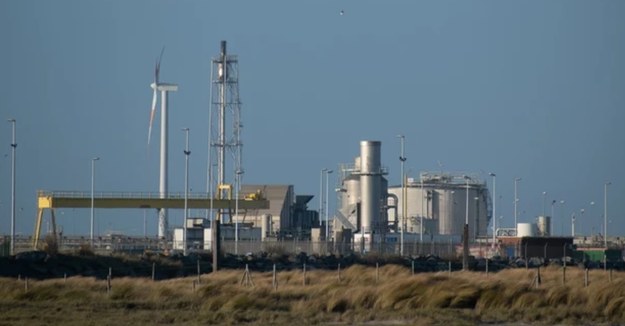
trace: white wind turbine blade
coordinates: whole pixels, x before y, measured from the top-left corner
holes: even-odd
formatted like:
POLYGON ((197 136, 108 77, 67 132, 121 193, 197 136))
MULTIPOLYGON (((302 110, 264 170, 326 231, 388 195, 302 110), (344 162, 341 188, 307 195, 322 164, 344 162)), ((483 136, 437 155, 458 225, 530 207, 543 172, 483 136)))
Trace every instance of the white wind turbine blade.
POLYGON ((156 85, 153 86, 155 86, 154 88, 152 104, 151 108, 149 125, 148 136, 148 146, 150 143, 151 135, 153 122, 155 114, 157 101, 157 92, 156 85))

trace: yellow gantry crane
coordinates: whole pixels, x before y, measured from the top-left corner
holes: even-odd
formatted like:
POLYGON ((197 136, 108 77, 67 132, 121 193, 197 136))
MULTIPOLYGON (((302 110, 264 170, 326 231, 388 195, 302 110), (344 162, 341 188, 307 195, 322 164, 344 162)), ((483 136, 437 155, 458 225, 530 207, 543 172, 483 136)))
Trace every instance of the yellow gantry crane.
MULTIPOLYGON (((160 198, 160 193, 132 192, 96 192, 93 197, 93 208, 121 209, 136 208, 143 209, 156 208, 184 209, 184 193, 173 193, 164 198, 160 198)), ((92 201, 91 192, 51 191, 38 191, 38 209, 33 238, 33 249, 38 248, 44 211, 48 209, 51 213, 52 231, 56 239, 56 229, 55 208, 90 208, 92 201)), ((257 192, 252 195, 243 195, 241 200, 229 199, 210 198, 205 194, 194 194, 187 197, 187 208, 192 209, 206 209, 233 210, 238 203, 238 208, 243 210, 252 209, 269 209, 269 201, 264 198, 261 192, 257 192)))

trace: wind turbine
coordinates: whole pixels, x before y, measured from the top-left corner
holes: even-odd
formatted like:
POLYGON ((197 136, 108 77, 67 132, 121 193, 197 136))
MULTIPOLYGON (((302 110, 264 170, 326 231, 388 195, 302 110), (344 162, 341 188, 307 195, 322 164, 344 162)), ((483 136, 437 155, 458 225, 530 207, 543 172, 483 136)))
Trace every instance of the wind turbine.
MULTIPOLYGON (((178 90, 178 84, 163 83, 159 81, 160 65, 164 50, 164 47, 155 66, 155 72, 154 81, 150 86, 153 90, 153 95, 148 134, 148 146, 149 146, 157 102, 157 92, 161 91, 161 106, 160 157, 160 171, 159 198, 167 198, 167 168, 168 158, 167 153, 168 141, 167 137, 168 133, 168 92, 174 92, 178 90)), ((158 234, 159 238, 166 238, 168 226, 167 209, 163 208, 159 208, 159 219, 158 234)))

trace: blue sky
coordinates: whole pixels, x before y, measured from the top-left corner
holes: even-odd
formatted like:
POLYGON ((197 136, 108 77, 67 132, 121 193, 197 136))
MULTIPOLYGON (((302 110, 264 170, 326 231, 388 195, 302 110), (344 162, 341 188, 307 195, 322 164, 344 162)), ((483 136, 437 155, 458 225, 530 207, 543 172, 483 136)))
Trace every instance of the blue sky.
MULTIPOLYGON (((489 182, 488 171, 497 173, 498 212, 505 225, 513 226, 513 179, 519 176, 519 222, 529 222, 542 212, 544 190, 548 200, 566 200, 555 208, 554 231, 570 233, 570 214, 585 210, 576 230, 589 234, 603 225, 603 184, 610 180, 608 213, 610 234, 625 235, 625 19, 625 1, 347 1, 17 1, 0 1, 0 118, 17 118, 18 147, 17 232, 30 235, 36 215, 36 190, 90 190, 90 159, 98 155, 96 188, 107 191, 158 191, 158 142, 152 142, 148 156, 147 133, 154 63, 164 45, 161 80, 178 83, 181 89, 170 97, 170 191, 184 191, 184 127, 191 128, 190 189, 205 190, 207 146, 210 58, 218 54, 220 40, 227 40, 229 51, 239 56, 241 99, 243 103, 244 183, 293 183, 298 194, 319 194, 319 170, 354 160, 361 140, 382 140, 383 164, 390 168, 390 183, 399 183, 399 133, 406 134, 406 169, 416 176, 420 170, 438 170, 440 161, 446 171, 480 171, 489 182)), ((0 234, 7 234, 10 224, 10 124, 2 121, 0 130, 0 234)), ((113 230, 143 234, 143 211, 98 210, 98 232, 113 230)), ((89 210, 65 209, 58 214, 66 233, 88 233, 89 210)), ((156 234, 156 212, 148 211, 148 234, 156 234)), ((182 212, 170 212, 171 224, 180 224, 182 212)), ((152 139, 158 139, 159 129, 155 128, 152 139)))

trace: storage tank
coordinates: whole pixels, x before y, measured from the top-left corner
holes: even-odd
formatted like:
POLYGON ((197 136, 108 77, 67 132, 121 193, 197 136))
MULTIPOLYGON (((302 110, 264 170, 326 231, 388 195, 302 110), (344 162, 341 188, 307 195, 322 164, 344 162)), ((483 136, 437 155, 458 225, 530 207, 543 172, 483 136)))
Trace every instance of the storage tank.
MULTIPOLYGON (((409 179, 406 189, 407 193, 406 209, 407 217, 407 224, 406 231, 412 233, 420 233, 420 217, 423 216, 425 233, 448 235, 462 235, 466 216, 466 204, 467 192, 466 181, 461 174, 440 174, 422 173, 423 183, 419 180, 409 179), (433 225, 429 222, 435 222, 436 228, 425 227, 425 225, 433 225)), ((474 239, 478 236, 487 234, 488 225, 490 221, 489 193, 485 183, 481 182, 478 177, 472 176, 469 182, 468 196, 469 200, 469 224, 470 238, 474 239)), ((402 210, 401 185, 389 187, 388 191, 399 198, 398 207, 398 212, 401 220, 402 210)))
POLYGON ((518 223, 517 226, 517 237, 531 237, 535 236, 535 229, 534 224, 530 223, 518 223))
POLYGON ((272 234, 272 215, 270 214, 263 214, 262 216, 261 231, 261 237, 263 241, 272 234))
POLYGON ((549 216, 539 216, 538 219, 538 225, 537 223, 538 228, 538 232, 540 236, 550 236, 551 234, 551 217, 549 216))

